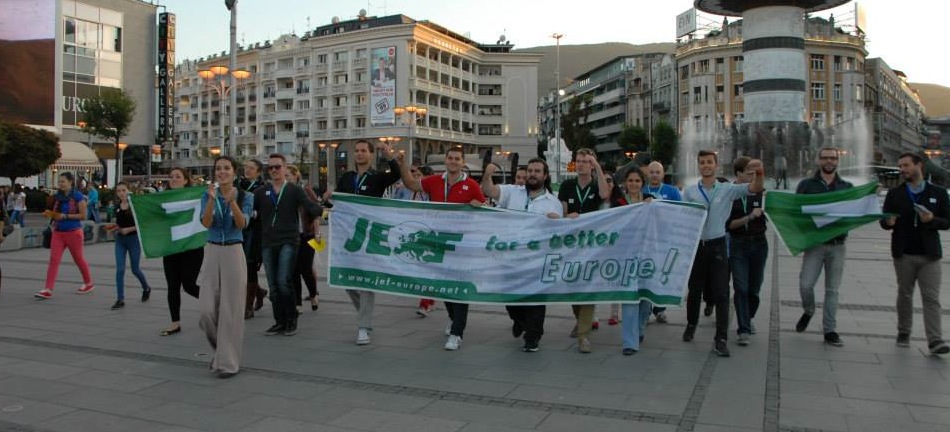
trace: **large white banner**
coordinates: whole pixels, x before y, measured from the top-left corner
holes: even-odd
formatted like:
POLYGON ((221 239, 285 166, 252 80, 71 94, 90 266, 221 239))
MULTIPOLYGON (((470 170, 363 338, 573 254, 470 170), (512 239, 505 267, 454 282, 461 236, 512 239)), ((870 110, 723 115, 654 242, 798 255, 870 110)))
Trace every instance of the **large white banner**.
POLYGON ((646 298, 658 305, 676 306, 681 303, 705 218, 705 209, 695 204, 659 201, 584 214, 576 219, 551 219, 531 213, 451 204, 380 199, 346 194, 334 194, 334 206, 330 215, 329 283, 332 287, 368 290, 398 295, 419 296, 469 303, 536 304, 631 303, 646 298))
POLYGON ((393 109, 395 105, 396 81, 396 46, 371 49, 370 82, 370 118, 372 126, 395 125, 395 115, 393 109))

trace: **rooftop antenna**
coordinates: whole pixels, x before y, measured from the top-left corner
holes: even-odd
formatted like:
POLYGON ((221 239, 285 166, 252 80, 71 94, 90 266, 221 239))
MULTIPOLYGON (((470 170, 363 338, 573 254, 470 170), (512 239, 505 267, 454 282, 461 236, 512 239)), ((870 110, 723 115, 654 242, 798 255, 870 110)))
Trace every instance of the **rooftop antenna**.
POLYGON ((309 31, 311 27, 311 23, 310 16, 307 16, 306 19, 306 27, 309 31))

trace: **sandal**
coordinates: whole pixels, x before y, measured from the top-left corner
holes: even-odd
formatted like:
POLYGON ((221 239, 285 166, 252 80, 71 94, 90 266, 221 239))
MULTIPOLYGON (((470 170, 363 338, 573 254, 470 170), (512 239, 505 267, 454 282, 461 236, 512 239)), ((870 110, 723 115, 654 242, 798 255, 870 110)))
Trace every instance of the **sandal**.
POLYGON ((165 329, 160 332, 160 336, 169 336, 181 332, 181 327, 180 325, 176 327, 169 327, 165 329))
POLYGON ((319 301, 318 296, 312 296, 310 298, 312 312, 318 310, 319 306, 319 301))

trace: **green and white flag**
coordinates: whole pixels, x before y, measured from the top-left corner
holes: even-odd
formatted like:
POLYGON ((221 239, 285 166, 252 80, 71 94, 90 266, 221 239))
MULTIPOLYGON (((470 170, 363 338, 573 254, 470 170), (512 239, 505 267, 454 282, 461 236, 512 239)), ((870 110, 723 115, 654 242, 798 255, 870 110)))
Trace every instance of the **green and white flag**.
POLYGON ((160 193, 135 195, 130 196, 130 204, 136 223, 142 248, 146 256, 150 258, 161 257, 184 251, 203 247, 207 239, 207 229, 200 223, 201 211, 200 200, 206 188, 192 187, 165 191, 160 193))
POLYGON ((696 204, 659 201, 582 214, 578 219, 551 219, 531 213, 465 205, 391 200, 336 193, 330 217, 329 262, 329 283, 332 287, 367 290, 398 295, 433 298, 468 303, 534 304, 633 303, 645 298, 658 305, 679 306, 683 297, 707 211, 696 204))
POLYGON ((797 255, 807 249, 821 244, 861 226, 883 218, 876 193, 877 181, 868 184, 847 189, 817 194, 798 194, 780 191, 768 191, 765 196, 764 209, 786 246, 793 255, 797 255))

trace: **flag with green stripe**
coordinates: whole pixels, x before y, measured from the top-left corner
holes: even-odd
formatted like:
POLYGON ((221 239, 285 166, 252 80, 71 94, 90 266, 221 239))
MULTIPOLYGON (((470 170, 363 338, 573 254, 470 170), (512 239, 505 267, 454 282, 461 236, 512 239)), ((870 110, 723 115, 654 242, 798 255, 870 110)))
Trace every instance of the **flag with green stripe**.
POLYGON ((817 194, 799 194, 777 191, 768 191, 765 198, 764 210, 788 249, 794 255, 798 255, 805 250, 828 241, 861 226, 878 220, 884 217, 876 193, 878 182, 874 182, 847 189, 817 194))
POLYGON ((130 204, 136 223, 143 251, 148 258, 161 257, 205 246, 207 231, 200 221, 201 213, 201 198, 206 189, 201 187, 192 187, 165 191, 160 193, 135 195, 130 196, 130 204))

